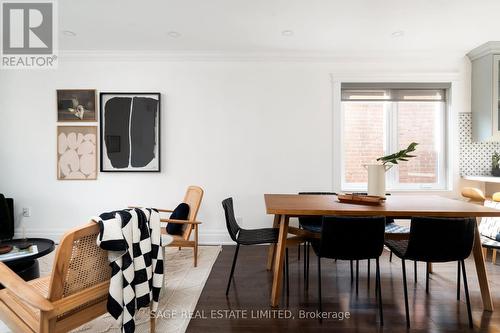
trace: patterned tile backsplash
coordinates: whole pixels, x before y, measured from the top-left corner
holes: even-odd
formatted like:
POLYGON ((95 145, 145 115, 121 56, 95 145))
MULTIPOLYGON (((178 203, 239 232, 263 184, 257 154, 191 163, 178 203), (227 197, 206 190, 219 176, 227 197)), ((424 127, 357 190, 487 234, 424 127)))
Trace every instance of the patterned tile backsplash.
POLYGON ((492 156, 495 151, 500 152, 500 142, 472 142, 472 113, 459 113, 459 130, 460 152, 460 176, 476 176, 491 175, 492 156))

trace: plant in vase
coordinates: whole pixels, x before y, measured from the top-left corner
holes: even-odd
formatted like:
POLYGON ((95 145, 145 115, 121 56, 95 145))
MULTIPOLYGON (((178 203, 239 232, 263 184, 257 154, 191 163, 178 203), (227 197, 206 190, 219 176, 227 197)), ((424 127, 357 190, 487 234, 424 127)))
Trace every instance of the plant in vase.
POLYGON ((493 155, 492 156, 492 175, 496 177, 499 177, 500 175, 500 154, 495 151, 493 155))
POLYGON ((410 155, 408 154, 416 150, 416 146, 419 144, 415 142, 412 142, 407 148, 399 151, 399 152, 381 157, 376 159, 378 160, 376 161, 382 161, 383 165, 385 165, 389 163, 394 164, 398 164, 398 161, 406 161, 410 158, 416 157, 416 155, 410 155))
POLYGON ((364 166, 368 171, 368 195, 373 195, 383 197, 385 197, 385 172, 389 170, 393 165, 397 165, 400 162, 405 162, 412 158, 417 156, 409 154, 414 152, 418 143, 413 142, 405 149, 403 149, 398 152, 392 154, 377 158, 377 161, 382 162, 382 164, 378 164, 364 165, 364 166))

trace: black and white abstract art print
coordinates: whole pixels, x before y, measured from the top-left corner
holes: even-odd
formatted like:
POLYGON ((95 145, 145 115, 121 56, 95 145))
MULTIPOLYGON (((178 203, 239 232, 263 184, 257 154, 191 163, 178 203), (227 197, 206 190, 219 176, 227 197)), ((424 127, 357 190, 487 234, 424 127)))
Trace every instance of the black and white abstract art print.
POLYGON ((112 93, 102 92, 100 96, 101 146, 101 172, 160 172, 160 93, 112 93))

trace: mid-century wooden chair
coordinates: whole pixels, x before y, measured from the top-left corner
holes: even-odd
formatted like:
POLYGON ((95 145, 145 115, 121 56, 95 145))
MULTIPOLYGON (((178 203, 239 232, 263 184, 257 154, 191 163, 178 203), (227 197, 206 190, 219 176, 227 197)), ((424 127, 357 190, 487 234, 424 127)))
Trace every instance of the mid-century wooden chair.
MULTIPOLYGON (((166 246, 177 247, 180 249, 183 247, 193 247, 194 263, 194 267, 197 267, 198 247, 198 230, 200 222, 196 220, 203 196, 204 192, 202 188, 197 186, 189 186, 186 192, 183 202, 189 205, 190 208, 188 220, 179 220, 162 218, 160 222, 167 223, 175 223, 184 225, 183 235, 170 235, 174 240, 166 246), (191 241, 191 235, 194 230, 194 239, 191 241)), ((168 213, 172 213, 174 210, 166 209, 158 209, 159 212, 168 213)), ((162 223, 162 234, 167 234, 166 229, 162 223)))
MULTIPOLYGON (((488 250, 492 250, 492 263, 496 264, 497 251, 500 251, 500 243, 495 236, 500 232, 500 221, 498 218, 490 217, 483 217, 479 226, 479 232, 481 236, 481 240, 483 252, 483 255, 486 259, 488 250)), ((496 192, 489 198, 485 196, 484 192, 479 189, 470 187, 464 187, 461 193, 463 197, 467 198, 470 202, 480 204, 491 208, 500 209, 500 192, 496 192)))
MULTIPOLYGON (((64 235, 57 249, 51 276, 44 277, 26 282, 18 276, 4 264, 0 262, 0 283, 6 288, 0 291, 0 319, 15 332, 38 332, 42 333, 67 332, 106 313, 106 308, 111 272, 106 251, 97 246, 96 239, 99 232, 99 227, 97 223, 91 222, 83 226, 75 228, 64 235)), ((154 332, 155 319, 151 318, 151 332, 154 332)))

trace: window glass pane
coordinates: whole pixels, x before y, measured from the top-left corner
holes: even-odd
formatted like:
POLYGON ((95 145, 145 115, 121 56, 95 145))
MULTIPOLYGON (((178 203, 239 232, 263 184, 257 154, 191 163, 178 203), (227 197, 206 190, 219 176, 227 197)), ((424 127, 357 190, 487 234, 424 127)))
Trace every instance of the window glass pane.
POLYGON ((367 183, 367 171, 363 168, 363 164, 375 163, 377 158, 384 155, 385 137, 384 129, 385 119, 385 107, 383 102, 343 102, 344 118, 344 129, 343 133, 345 181, 349 183, 367 183))
POLYGON ((413 184, 417 183, 436 183, 438 180, 438 156, 440 144, 438 135, 443 135, 442 131, 439 121, 443 111, 443 102, 397 102, 397 136, 398 150, 406 148, 411 142, 415 142, 419 143, 415 152, 416 157, 411 159, 407 162, 400 163, 397 167, 399 183, 413 184))

